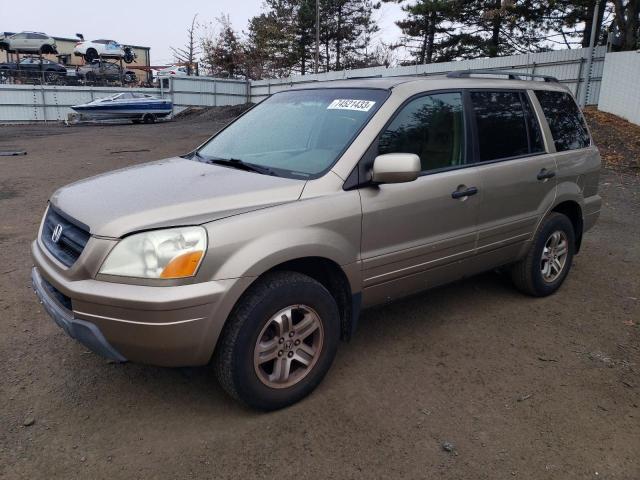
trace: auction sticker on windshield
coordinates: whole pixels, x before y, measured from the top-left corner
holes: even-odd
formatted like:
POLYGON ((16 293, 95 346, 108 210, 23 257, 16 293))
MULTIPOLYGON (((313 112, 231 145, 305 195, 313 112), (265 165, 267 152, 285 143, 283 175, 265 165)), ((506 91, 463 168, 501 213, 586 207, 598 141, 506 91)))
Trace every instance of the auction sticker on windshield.
POLYGON ((376 102, 375 101, 352 99, 335 99, 329 105, 326 109, 334 109, 351 110, 362 111, 366 112, 370 110, 376 102))

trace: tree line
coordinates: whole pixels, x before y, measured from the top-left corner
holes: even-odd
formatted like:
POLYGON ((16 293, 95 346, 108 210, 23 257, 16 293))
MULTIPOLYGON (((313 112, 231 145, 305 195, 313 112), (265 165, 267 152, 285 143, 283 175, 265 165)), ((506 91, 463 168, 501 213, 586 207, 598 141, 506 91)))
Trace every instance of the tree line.
POLYGON ((316 0, 265 0, 263 12, 251 18, 242 33, 235 30, 228 16, 223 15, 213 23, 201 24, 194 19, 188 30, 188 40, 185 46, 172 49, 177 61, 188 66, 190 71, 197 62, 208 75, 236 78, 261 79, 375 66, 407 65, 509 55, 588 46, 592 28, 595 21, 597 44, 609 44, 613 50, 632 50, 640 47, 640 0, 383 0, 318 0, 319 19, 319 57, 316 65, 316 0), (377 38, 379 27, 377 18, 382 2, 399 4, 405 16, 396 22, 402 34, 395 42, 386 43, 377 38), (596 3, 600 14, 594 18, 596 3))

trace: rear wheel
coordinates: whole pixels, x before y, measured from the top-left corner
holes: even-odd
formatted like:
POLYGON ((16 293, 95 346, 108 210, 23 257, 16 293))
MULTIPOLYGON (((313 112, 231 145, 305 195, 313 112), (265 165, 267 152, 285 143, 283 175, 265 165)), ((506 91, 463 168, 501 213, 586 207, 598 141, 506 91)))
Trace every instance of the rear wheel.
POLYGON ((575 233, 571 221, 563 214, 552 212, 542 222, 532 242, 526 257, 512 267, 512 279, 517 288, 527 294, 540 297, 550 295, 560 288, 570 270, 575 248, 575 233))
POLYGON ((231 314, 216 351, 214 362, 217 376, 223 388, 232 396, 253 408, 264 410, 275 410, 292 404, 303 398, 316 388, 329 369, 337 350, 340 328, 339 312, 334 298, 321 284, 308 276, 293 272, 274 272, 266 276, 251 287, 231 314))
POLYGON ((98 58, 98 51, 93 48, 88 48, 84 56, 86 62, 89 63, 98 58))
POLYGON ((133 62, 135 59, 135 57, 133 52, 130 47, 126 47, 125 46, 123 59, 125 63, 129 64, 133 62))
POLYGON ((156 119, 155 115, 153 114, 148 113, 144 115, 143 114, 142 121, 146 124, 150 124, 155 123, 156 119))

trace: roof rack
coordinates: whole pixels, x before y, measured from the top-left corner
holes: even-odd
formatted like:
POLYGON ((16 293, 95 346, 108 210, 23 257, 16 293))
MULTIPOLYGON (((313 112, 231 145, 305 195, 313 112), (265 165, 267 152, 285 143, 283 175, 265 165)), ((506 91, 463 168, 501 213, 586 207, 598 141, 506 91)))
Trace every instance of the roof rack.
POLYGON ((506 76, 511 80, 521 80, 522 77, 534 79, 538 78, 544 80, 544 82, 552 82, 559 83, 559 81, 556 77, 544 75, 533 74, 516 72, 504 70, 496 70, 481 69, 477 70, 468 70, 452 71, 447 74, 447 78, 466 78, 476 74, 489 75, 502 75, 506 76))

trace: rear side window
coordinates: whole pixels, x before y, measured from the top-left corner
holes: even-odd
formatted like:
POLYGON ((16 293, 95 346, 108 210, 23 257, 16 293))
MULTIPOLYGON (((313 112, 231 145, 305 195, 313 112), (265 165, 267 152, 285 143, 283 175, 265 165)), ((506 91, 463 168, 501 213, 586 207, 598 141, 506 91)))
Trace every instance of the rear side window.
POLYGON ((462 94, 457 92, 423 96, 412 100, 401 109, 379 138, 378 147, 378 154, 397 153, 414 153, 420 157, 422 171, 428 171, 464 164, 464 124, 462 94))
POLYGON ((558 152, 588 147, 590 144, 590 140, 587 128, 583 118, 573 98, 567 92, 543 91, 535 91, 536 96, 541 106, 550 128, 554 141, 556 149, 558 152))
POLYGON ((534 117, 525 95, 517 91, 476 91, 470 93, 477 129, 480 162, 520 156, 532 153, 538 153, 544 150, 539 126, 537 121, 534 117))

